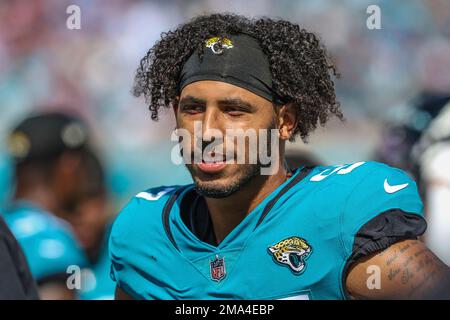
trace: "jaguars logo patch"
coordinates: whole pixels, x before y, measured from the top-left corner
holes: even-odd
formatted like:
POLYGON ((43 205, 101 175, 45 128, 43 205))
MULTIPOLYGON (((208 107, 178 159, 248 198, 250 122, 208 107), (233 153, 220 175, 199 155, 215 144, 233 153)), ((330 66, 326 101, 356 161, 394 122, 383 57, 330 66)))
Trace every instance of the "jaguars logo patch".
POLYGON ((231 40, 227 38, 213 37, 206 41, 205 45, 208 49, 209 47, 213 53, 219 55, 223 53, 225 49, 229 49, 233 48, 233 44, 231 40))
POLYGON ((295 274, 300 274, 304 272, 306 267, 305 260, 311 255, 312 251, 312 247, 302 238, 293 236, 285 239, 273 245, 268 248, 268 252, 272 255, 274 260, 278 263, 285 266, 289 267, 291 271, 295 274))

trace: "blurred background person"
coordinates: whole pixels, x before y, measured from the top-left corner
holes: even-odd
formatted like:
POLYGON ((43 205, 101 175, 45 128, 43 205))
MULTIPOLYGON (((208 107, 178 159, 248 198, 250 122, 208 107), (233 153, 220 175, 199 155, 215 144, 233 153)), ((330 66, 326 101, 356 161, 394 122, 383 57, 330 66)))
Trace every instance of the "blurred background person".
POLYGON ((423 237, 429 248, 435 252, 437 256, 447 264, 450 265, 450 214, 450 89, 448 94, 444 92, 430 91, 421 93, 409 103, 408 112, 402 117, 401 121, 386 123, 387 128, 375 155, 376 159, 407 171, 417 182, 424 203, 428 227, 427 231, 423 237))
POLYGON ((430 248, 445 262, 450 266, 450 155, 450 93, 447 98, 436 115, 431 121, 412 151, 412 159, 418 163, 421 185, 424 191, 424 197, 428 222, 428 231, 425 235, 425 240, 430 248))
POLYGON ((82 159, 83 151, 88 142, 88 132, 84 124, 77 118, 61 113, 45 113, 31 116, 22 121, 10 134, 9 143, 10 151, 15 163, 15 189, 13 197, 2 211, 4 219, 19 242, 27 258, 31 271, 39 286, 40 295, 42 299, 70 299, 74 297, 74 291, 67 287, 67 268, 72 265, 83 267, 87 265, 87 260, 68 223, 56 217, 64 212, 73 211, 81 198, 87 175, 83 174, 82 159))
POLYGON ((85 300, 110 300, 114 299, 115 284, 110 277, 110 262, 108 252, 108 242, 111 223, 113 218, 111 205, 105 179, 104 169, 101 160, 97 154, 89 149, 83 151, 82 158, 83 174, 87 175, 86 179, 87 183, 83 186, 82 196, 73 211, 65 211, 59 216, 71 224, 75 234, 87 256, 89 264, 82 272, 81 290, 79 292, 79 298, 85 300))

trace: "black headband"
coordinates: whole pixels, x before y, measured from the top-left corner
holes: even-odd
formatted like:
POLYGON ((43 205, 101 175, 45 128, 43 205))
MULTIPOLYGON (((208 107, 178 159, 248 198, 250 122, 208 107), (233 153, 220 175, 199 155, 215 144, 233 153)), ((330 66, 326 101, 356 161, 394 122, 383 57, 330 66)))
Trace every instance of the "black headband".
POLYGON ((272 76, 268 59, 259 44, 258 40, 246 34, 240 34, 227 38, 214 37, 205 41, 205 45, 203 59, 200 61, 197 50, 190 56, 184 65, 180 74, 179 87, 179 92, 187 85, 194 82, 204 80, 214 80, 229 83, 240 87, 250 91, 276 104, 284 104, 274 91, 272 87, 272 76))

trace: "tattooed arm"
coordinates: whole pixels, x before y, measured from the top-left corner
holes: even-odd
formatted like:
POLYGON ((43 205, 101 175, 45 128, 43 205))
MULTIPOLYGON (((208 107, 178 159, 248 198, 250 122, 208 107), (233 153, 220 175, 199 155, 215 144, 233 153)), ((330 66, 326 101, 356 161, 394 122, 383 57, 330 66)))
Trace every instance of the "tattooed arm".
POLYGON ((417 240, 405 240, 395 244, 380 253, 368 257, 354 264, 349 271, 346 280, 346 285, 348 293, 355 299, 450 299, 450 268, 446 265, 421 242, 417 240), (379 278, 378 284, 376 278, 379 274, 379 278))

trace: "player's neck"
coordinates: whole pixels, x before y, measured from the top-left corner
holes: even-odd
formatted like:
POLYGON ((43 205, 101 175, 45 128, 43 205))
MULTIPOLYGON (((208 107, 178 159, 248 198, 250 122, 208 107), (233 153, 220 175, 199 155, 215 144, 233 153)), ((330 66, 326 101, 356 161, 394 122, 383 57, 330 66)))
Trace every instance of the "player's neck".
POLYGON ((45 210, 53 213, 57 210, 58 206, 56 204, 56 200, 54 195, 51 191, 46 185, 40 184, 36 184, 32 187, 27 187, 19 183, 14 194, 13 200, 18 201, 23 200, 28 201, 45 210))
POLYGON ((271 193, 279 186, 286 181, 287 173, 285 168, 281 167, 275 175, 266 176, 262 175, 258 176, 239 191, 228 197, 224 198, 205 198, 211 218, 217 242, 220 243, 246 216, 271 193))

